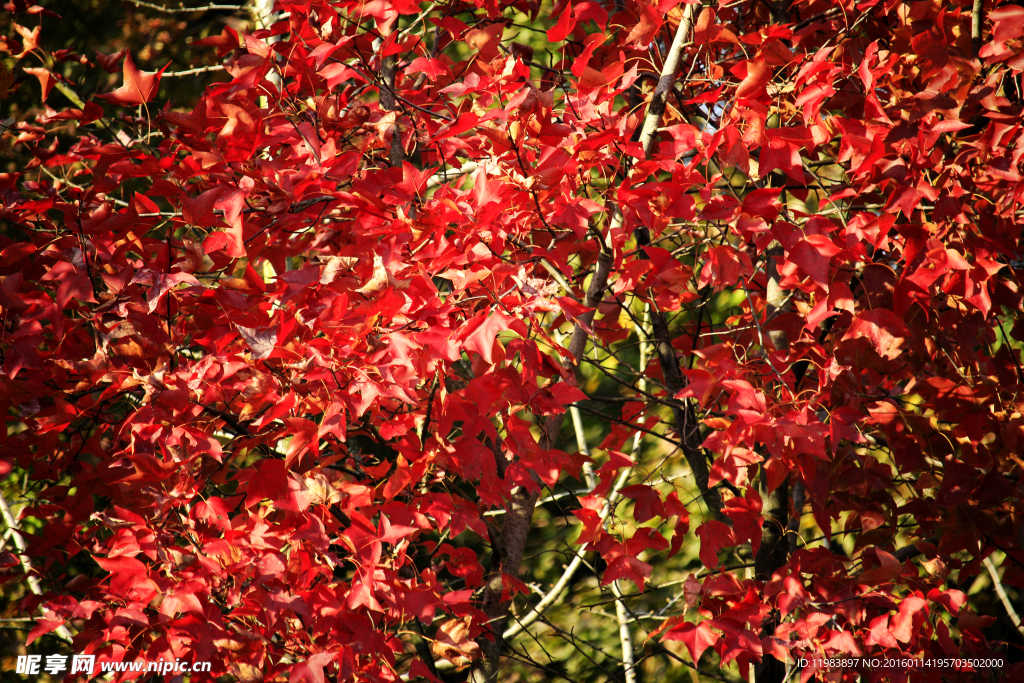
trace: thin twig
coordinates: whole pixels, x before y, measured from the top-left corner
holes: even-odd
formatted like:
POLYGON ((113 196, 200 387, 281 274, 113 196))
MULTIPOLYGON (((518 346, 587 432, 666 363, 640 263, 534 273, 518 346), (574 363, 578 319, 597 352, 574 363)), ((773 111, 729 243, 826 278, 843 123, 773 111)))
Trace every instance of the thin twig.
POLYGON ((449 179, 459 177, 471 173, 476 170, 478 166, 477 162, 470 161, 464 163, 460 169, 448 170, 443 174, 439 175, 435 175, 428 179, 426 185, 426 189, 431 189, 447 183, 449 179))
POLYGON ((166 72, 161 76, 164 78, 172 78, 189 76, 207 72, 222 71, 226 68, 222 65, 208 65, 210 66, 199 67, 181 71, 173 72, 166 72))
POLYGON ((219 10, 220 11, 238 11, 242 9, 244 5, 220 5, 212 4, 204 6, 188 8, 183 6, 176 8, 172 8, 154 4, 140 0, 126 0, 139 7, 144 7, 167 13, 193 13, 219 10))

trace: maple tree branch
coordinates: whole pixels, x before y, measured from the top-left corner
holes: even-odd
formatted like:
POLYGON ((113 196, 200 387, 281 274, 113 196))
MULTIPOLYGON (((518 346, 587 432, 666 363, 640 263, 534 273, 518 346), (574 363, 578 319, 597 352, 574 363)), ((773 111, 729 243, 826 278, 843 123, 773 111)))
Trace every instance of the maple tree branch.
POLYGON ((455 121, 452 118, 442 113, 431 110, 422 106, 418 105, 399 95, 394 94, 395 99, 400 102, 417 110, 427 114, 433 117, 449 122, 455 121))
POLYGON ((416 636, 414 639, 414 646, 418 655, 433 676, 438 677, 438 672, 437 663, 432 655, 429 642, 427 640, 421 623, 418 618, 413 618, 412 622, 416 636))
MULTIPOLYGON (((488 575, 483 598, 483 611, 487 616, 492 639, 482 636, 477 640, 483 655, 471 668, 469 679, 473 683, 487 683, 495 678, 500 660, 504 631, 502 625, 507 618, 510 603, 501 601, 503 590, 502 574, 517 575, 538 495, 520 486, 514 489, 508 512, 504 517, 499 545, 495 550, 501 557, 499 570, 488 575)), ((591 310, 581 315, 574 326, 568 347, 569 355, 562 364, 567 369, 577 373, 588 336, 585 327, 591 326, 597 306, 603 298, 608 279, 614 262, 612 254, 602 249, 586 295, 584 304, 591 310)), ((544 422, 540 443, 541 449, 550 450, 555 443, 564 415, 557 414, 547 417, 544 422)))
MULTIPOLYGON (((0 513, 8 529, 14 545, 18 552, 26 580, 32 593, 38 596, 44 595, 37 576, 35 575, 31 561, 26 552, 27 545, 20 531, 20 527, 11 510, 1 490, 0 493, 0 513)), ((73 642, 70 631, 63 624, 53 631, 59 638, 69 643, 73 642)))
POLYGON ((164 72, 162 75, 163 78, 170 78, 183 77, 202 73, 220 71, 226 70, 225 69, 224 65, 208 65, 208 66, 192 68, 187 70, 172 72, 164 72))
MULTIPOLYGON (((789 521, 789 478, 785 478, 774 490, 769 491, 767 469, 761 468, 761 494, 763 502, 764 523, 761 534, 761 541, 754 562, 754 573, 756 579, 767 582, 771 579, 775 572, 784 566, 789 556, 789 545, 786 538, 789 521)), ((760 663, 755 666, 755 680, 759 683, 782 683, 786 676, 786 663, 767 653, 760 663)), ((777 616, 772 612, 765 619, 762 625, 761 637, 773 637, 777 626, 777 616)))
POLYGON ((792 28, 793 32, 795 32, 807 26, 820 20, 833 17, 842 11, 838 8, 831 8, 833 9, 826 10, 794 24, 792 28))
MULTIPOLYGON (((556 601, 571 581, 582 564, 587 549, 582 546, 575 551, 572 559, 554 585, 528 613, 518 619, 502 636, 507 640, 517 635, 540 618, 546 609, 556 601)), ((617 479, 599 515, 600 522, 603 527, 620 497, 619 492, 627 480, 631 470, 625 470, 617 479)), ((583 431, 580 409, 577 405, 572 405, 570 411, 579 450, 589 457, 589 452, 583 431)), ((647 352, 646 348, 647 338, 643 327, 638 324, 636 330, 640 340, 640 362, 641 368, 646 366, 647 352)), ((591 463, 587 462, 583 465, 588 487, 587 493, 594 490, 597 484, 591 463)), ((633 460, 637 460, 642 433, 649 430, 639 430, 634 437, 632 454, 633 460)), ((645 307, 645 324, 649 315, 649 309, 645 307)), ((641 388, 645 389, 645 378, 641 376, 641 388)), ((630 639, 629 652, 632 657, 632 643, 630 639)), ((621 593, 616 599, 617 606, 620 601, 621 593)), ((620 638, 623 636, 620 623, 620 638)), ((623 639, 623 648, 628 647, 623 639)), ((628 625, 625 632, 628 636, 628 625)))
POLYGON ((423 422, 420 429, 419 438, 421 445, 424 444, 432 417, 432 413, 434 398, 439 385, 440 369, 436 369, 434 374, 429 393, 423 422))
POLYGON ((999 576, 998 571, 991 559, 991 556, 987 556, 983 562, 993 582, 995 590, 1009 617, 1018 631, 1024 636, 1024 626, 1022 626, 1021 620, 1007 594, 999 576))
POLYGON ((674 37, 663 67, 659 80, 651 97, 641 131, 639 140, 643 147, 645 155, 649 157, 655 140, 655 134, 660 126, 662 116, 666 108, 667 97, 674 85, 681 60, 684 45, 687 41, 692 25, 698 4, 687 5, 674 37))
POLYGON ((984 0, 974 0, 972 8, 971 19, 971 39, 973 56, 977 57, 983 42, 982 12, 983 8, 984 0))
POLYGON ((219 5, 213 4, 197 7, 187 7, 181 6, 177 8, 167 7, 147 2, 143 0, 126 0, 139 7, 144 7, 171 14, 178 13, 193 13, 219 10, 220 11, 240 11, 245 5, 219 5))
MULTIPOLYGON (((895 551, 893 554, 896 559, 902 563, 923 554, 923 551, 918 548, 917 543, 913 543, 895 551)), ((934 544, 938 541, 937 537, 930 537, 920 541, 923 543, 934 544)))
POLYGON ((793 499, 793 510, 794 514, 787 525, 787 531, 789 550, 791 556, 797 549, 800 536, 800 527, 801 513, 804 506, 805 496, 805 488, 801 479, 797 477, 793 490, 792 501, 793 499))
MULTIPOLYGON (((788 561, 790 545, 787 539, 789 524, 789 476, 785 477, 775 489, 770 488, 767 470, 762 462, 760 492, 763 502, 764 524, 762 528, 760 545, 754 559, 754 573, 756 579, 767 582, 788 561)), ((789 311, 790 301, 781 287, 776 258, 784 253, 780 244, 765 252, 765 269, 767 273, 765 322, 781 312, 789 311)), ((786 663, 767 653, 755 668, 756 683, 782 683, 786 677, 786 663)), ((766 335, 778 352, 789 350, 790 342, 785 330, 769 330, 766 335)), ((770 637, 774 635, 778 619, 771 613, 763 622, 761 637, 770 637)), ((786 387, 784 379, 775 366, 761 338, 762 356, 777 376, 781 387, 786 387)), ((744 290, 751 309, 751 316, 761 337, 762 327, 747 285, 744 290)))
MULTIPOLYGON (((615 599, 616 615, 626 683, 635 683, 636 679, 634 649, 632 637, 629 627, 630 619, 622 599, 620 579, 612 581, 611 589, 615 599)), ((606 529, 608 519, 619 497, 619 492, 628 479, 632 471, 631 467, 623 470, 618 477, 600 515, 601 526, 606 529)), ((570 411, 578 448, 589 460, 590 454, 583 429, 582 421, 578 407, 573 405, 570 411)), ((592 465, 588 459, 583 468, 585 477, 591 491, 597 488, 597 480, 594 474, 592 465)), ((636 463, 640 440, 639 432, 634 440, 633 451, 633 461, 636 463)), ((641 366, 645 364, 645 346, 641 343, 641 366)), ((638 327, 637 334, 643 337, 643 331, 638 327)))
MULTIPOLYGON (((397 68, 397 55, 392 54, 382 58, 380 72, 384 87, 380 91, 379 97, 381 106, 386 112, 397 112, 395 88, 395 83, 397 68)), ((390 134, 389 166, 396 167, 401 165, 404 157, 401 141, 401 137, 397 121, 387 127, 390 134)))
POLYGON ((446 184, 450 178, 456 178, 471 173, 477 169, 479 163, 472 161, 464 163, 460 169, 446 170, 441 175, 436 174, 427 180, 426 189, 431 189, 446 184))
MULTIPOLYGON (((545 268, 557 283, 566 291, 567 295, 579 302, 579 300, 572 287, 561 272, 545 257, 541 257, 539 261, 541 265, 545 268)), ((513 235, 508 235, 507 239, 510 243, 532 255, 534 249, 521 241, 513 235)))
POLYGON ((482 610, 488 618, 488 627, 493 639, 482 635, 477 641, 483 656, 472 665, 469 678, 473 683, 487 683, 495 678, 503 646, 502 625, 508 614, 510 603, 502 601, 504 591, 503 574, 517 575, 538 495, 522 486, 517 486, 513 491, 497 545, 492 551, 500 558, 487 577, 483 597, 482 610))
MULTIPOLYGON (((563 367, 578 372, 583 356, 588 335, 586 328, 592 327, 596 309, 603 299, 604 294, 614 261, 612 254, 603 248, 598 257, 597 265, 591 279, 583 304, 590 310, 580 316, 574 327, 567 349, 571 356, 563 362, 563 367)), ((547 418, 546 423, 546 431, 548 435, 548 449, 554 442, 554 438, 561 421, 560 416, 555 415, 547 418)))
POLYGON ((54 78, 54 87, 58 90, 74 104, 77 108, 85 110, 85 103, 74 90, 57 78, 54 78))
MULTIPOLYGON (((666 105, 667 94, 672 90, 681 60, 682 52, 693 25, 693 20, 698 4, 687 5, 668 53, 656 88, 647 109, 639 137, 646 157, 650 156, 666 105)), ((680 440, 681 449, 690 467, 701 494, 714 517, 725 523, 730 521, 721 513, 722 505, 721 498, 716 488, 709 488, 710 472, 701 444, 702 440, 697 424, 696 414, 691 401, 685 401, 685 408, 673 405, 672 412, 680 440)), ((651 305, 651 311, 655 349, 666 385, 672 395, 682 389, 684 385, 664 314, 656 306, 651 305)), ((649 258, 642 248, 651 241, 646 227, 639 227, 634 231, 641 259, 649 258)), ((622 228, 624 220, 622 211, 615 209, 608 234, 613 234, 622 228)))

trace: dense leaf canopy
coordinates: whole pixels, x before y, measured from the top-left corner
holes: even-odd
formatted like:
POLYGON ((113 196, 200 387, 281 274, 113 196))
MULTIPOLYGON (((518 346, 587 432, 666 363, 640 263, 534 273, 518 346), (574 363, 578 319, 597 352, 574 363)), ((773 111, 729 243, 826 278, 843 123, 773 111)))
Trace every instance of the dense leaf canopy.
MULTIPOLYGON (((1024 6, 952 0, 566 1, 287 0, 245 8, 205 8, 200 39, 161 38, 175 55, 85 52, 61 24, 61 6, 10 3, 1 94, 15 102, 2 130, 6 169, 0 176, 0 394, 7 428, 0 433, 6 540, 0 563, 7 616, 36 619, 21 634, 32 652, 90 653, 105 661, 176 659, 214 664, 191 681, 649 680, 1022 681, 1021 635, 1013 604, 1024 592, 1022 226, 1024 6), (815 658, 917 657, 934 667, 816 666, 815 658), (1003 667, 942 664, 944 658, 999 659, 1003 667)), ((112 9, 163 29, 180 15, 140 2, 112 9)), ((102 37, 104 51, 148 43, 136 30, 128 41, 102 37)))

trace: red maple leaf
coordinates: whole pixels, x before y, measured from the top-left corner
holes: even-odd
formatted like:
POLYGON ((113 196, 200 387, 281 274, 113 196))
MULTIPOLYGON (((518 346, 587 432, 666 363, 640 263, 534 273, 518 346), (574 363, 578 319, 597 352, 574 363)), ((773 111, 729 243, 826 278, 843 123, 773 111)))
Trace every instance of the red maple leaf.
POLYGON ((132 59, 130 52, 127 52, 123 66, 123 86, 109 93, 99 95, 100 98, 122 105, 140 105, 152 100, 156 95, 161 77, 169 63, 156 72, 143 72, 138 69, 132 59))
POLYGON ((701 622, 697 624, 684 622, 669 628, 662 639, 682 641, 690 652, 694 663, 698 663, 704 651, 719 641, 720 636, 711 629, 707 622, 701 622))

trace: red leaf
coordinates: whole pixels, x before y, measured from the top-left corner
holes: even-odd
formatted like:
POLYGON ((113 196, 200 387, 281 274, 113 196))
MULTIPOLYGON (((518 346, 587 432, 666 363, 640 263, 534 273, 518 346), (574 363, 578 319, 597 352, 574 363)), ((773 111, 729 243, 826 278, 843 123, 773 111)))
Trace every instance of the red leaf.
POLYGON ((218 57, 222 57, 226 54, 239 47, 240 43, 238 33, 229 26, 225 26, 220 34, 193 41, 191 45, 200 46, 213 46, 217 48, 217 53, 218 57))
POLYGON ((425 678, 436 683, 442 683, 441 679, 437 678, 430 670, 424 662, 417 658, 412 661, 410 669, 410 677, 416 677, 425 678))
POLYGON ((858 577, 858 581, 865 584, 877 584, 891 581, 902 575, 903 568, 900 562, 892 554, 875 547, 875 552, 881 564, 880 567, 863 572, 858 577))
POLYGON ((761 531, 764 520, 761 514, 762 510, 762 501, 755 488, 751 487, 747 489, 746 497, 734 497, 729 500, 723 511, 733 522, 732 530, 735 542, 750 541, 753 552, 756 556, 761 540, 761 531))
POLYGON ((441 60, 424 57, 416 57, 406 68, 406 73, 424 73, 429 77, 431 81, 435 81, 442 76, 451 76, 452 72, 441 60))
POLYGON ((263 327, 253 328, 241 326, 236 324, 235 326, 251 351, 251 356, 253 360, 260 360, 268 357, 273 351, 277 342, 277 327, 263 327))
POLYGON ((880 645, 885 648, 897 648, 898 644, 893 636, 889 627, 889 615, 885 614, 875 618, 870 622, 868 635, 865 638, 864 642, 866 646, 880 645))
POLYGON ((602 585, 607 585, 618 579, 626 579, 635 583, 640 591, 644 590, 646 579, 651 575, 652 567, 648 564, 641 561, 635 557, 623 555, 615 558, 609 564, 604 573, 602 580, 602 585))
POLYGON ((417 528, 409 526, 397 524, 392 524, 386 516, 381 515, 379 525, 379 540, 387 543, 394 544, 406 537, 416 532, 417 528))
POLYGON ((827 289, 829 282, 829 266, 831 258, 842 250, 824 235, 810 235, 798 241, 788 255, 788 260, 800 266, 811 278, 817 284, 827 289))
POLYGON ((312 655, 304 662, 295 665, 289 678, 289 683, 298 683, 302 682, 311 683, 325 683, 323 668, 335 659, 336 654, 324 652, 312 655))
POLYGON ((311 420, 295 417, 283 417, 282 421, 292 436, 286 455, 285 463, 287 468, 302 472, 309 467, 298 464, 304 461, 303 457, 308 451, 312 453, 313 458, 319 457, 318 425, 311 420))
POLYGON ((42 91, 42 101, 45 102, 54 85, 53 81, 53 77, 49 69, 41 67, 24 67, 24 71, 36 77, 40 83, 42 91))
POLYGON ((690 398, 694 398, 700 407, 704 408, 717 382, 713 374, 704 369, 682 370, 688 384, 674 395, 675 399, 690 398))
POLYGON ((161 76, 169 64, 165 66, 156 72, 141 72, 134 63, 129 52, 127 52, 123 66, 123 85, 111 93, 103 94, 97 97, 122 105, 141 105, 153 99, 157 92, 161 76))
MULTIPOLYGON (((95 50, 96 60, 103 69, 108 73, 116 73, 118 64, 124 58, 125 50, 120 50, 112 54, 105 54, 95 50)), ((199 45, 198 40, 192 45, 199 45)))
POLYGON ((771 70, 763 60, 744 60, 730 70, 733 74, 743 79, 734 92, 737 99, 748 98, 759 98, 766 95, 766 86, 772 75, 771 70))
POLYGON ((575 27, 576 21, 573 15, 573 7, 571 3, 567 3, 555 26, 551 29, 547 31, 547 37, 550 42, 559 42, 564 40, 575 27))
POLYGON ((256 429, 261 430, 277 419, 287 414, 295 404, 295 393, 291 389, 288 394, 281 400, 275 402, 263 416, 254 426, 256 429))
POLYGON ((33 627, 27 636, 25 644, 30 645, 41 636, 54 631, 59 628, 64 624, 64 620, 59 618, 49 618, 43 617, 38 619, 37 625, 33 627))
POLYGON ((245 477, 248 481, 246 492, 245 507, 248 508, 265 499, 276 500, 288 491, 288 473, 283 460, 275 459, 264 459, 257 464, 254 470, 245 471, 239 478, 245 477))
POLYGON ((391 500, 407 486, 413 480, 410 466, 403 456, 399 456, 396 463, 394 472, 390 476, 385 484, 383 491, 383 495, 387 500, 391 500))
POLYGON ((621 494, 636 501, 634 508, 634 517, 638 523, 643 523, 657 516, 665 517, 664 504, 659 493, 648 485, 639 484, 620 489, 621 494))
POLYGON ((41 29, 41 25, 37 25, 31 30, 23 26, 16 23, 12 23, 15 30, 22 38, 22 51, 15 57, 20 58, 38 48, 38 40, 41 29))
POLYGON ((498 333, 507 329, 511 321, 508 317, 499 311, 495 311, 490 315, 485 311, 467 323, 463 332, 464 343, 466 350, 476 352, 489 364, 494 363, 494 350, 496 346, 500 347, 497 337, 498 333))
POLYGON ((113 558, 94 557, 94 559, 101 568, 111 573, 110 582, 110 588, 113 593, 124 596, 128 588, 138 580, 143 579, 147 576, 146 566, 138 560, 125 556, 113 558))
POLYGON ((882 357, 891 360, 897 358, 902 352, 901 348, 905 339, 910 333, 901 319, 893 312, 886 309, 877 308, 858 315, 851 324, 843 338, 843 341, 859 338, 867 338, 876 352, 882 357))
POLYGON ((962 591, 955 589, 949 589, 941 592, 937 589, 932 589, 928 595, 929 599, 942 605, 951 615, 955 615, 959 613, 960 609, 967 601, 967 597, 962 591))
POLYGON ((744 655, 753 656, 760 659, 762 652, 761 642, 754 632, 742 627, 742 623, 730 618, 722 617, 710 621, 713 626, 722 630, 725 637, 724 647, 720 648, 722 664, 744 655))
POLYGON ((1010 5, 991 10, 988 14, 988 18, 993 22, 992 39, 1005 42, 1024 35, 1024 6, 1010 5))
POLYGON ((715 284, 716 291, 724 287, 734 287, 739 284, 740 280, 753 272, 753 268, 750 258, 746 253, 737 251, 734 247, 727 245, 710 248, 707 253, 707 261, 704 265, 699 278, 698 287, 702 288, 710 284, 715 284))
POLYGON ((760 175, 766 175, 773 170, 781 170, 796 183, 804 183, 804 172, 799 151, 799 145, 789 140, 780 138, 771 138, 767 146, 762 147, 760 158, 759 171, 760 175))
POLYGON ((900 604, 899 613, 891 618, 890 625, 893 636, 902 643, 909 643, 912 637, 913 616, 923 609, 927 614, 927 601, 919 596, 912 595, 905 598, 900 604))
POLYGON ((743 212, 753 216, 760 216, 767 222, 772 222, 778 217, 781 206, 781 202, 779 201, 780 189, 765 188, 767 189, 756 189, 745 196, 743 201, 742 208, 743 212))
POLYGON ((665 640, 682 641, 689 650, 694 663, 698 663, 704 651, 718 642, 720 635, 713 631, 706 621, 696 624, 685 622, 668 630, 661 638, 665 640))
POLYGON ((586 307, 581 303, 569 297, 564 296, 555 298, 567 318, 578 324, 589 334, 593 334, 593 330, 590 327, 582 318, 584 315, 593 311, 593 309, 586 307))
POLYGON ((727 525, 716 520, 712 520, 702 523, 696 532, 701 542, 699 555, 702 562, 709 570, 717 567, 719 561, 717 553, 722 549, 735 544, 732 531, 727 525))
POLYGON ((587 400, 587 395, 577 387, 566 382, 559 382, 551 386, 550 391, 555 400, 562 404, 567 405, 575 403, 580 401, 587 400))

